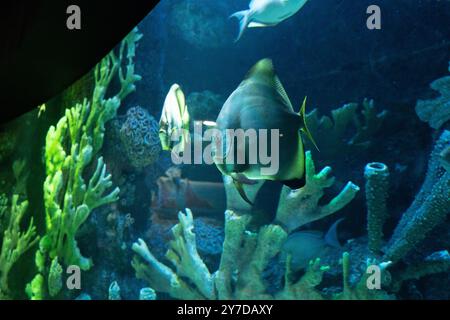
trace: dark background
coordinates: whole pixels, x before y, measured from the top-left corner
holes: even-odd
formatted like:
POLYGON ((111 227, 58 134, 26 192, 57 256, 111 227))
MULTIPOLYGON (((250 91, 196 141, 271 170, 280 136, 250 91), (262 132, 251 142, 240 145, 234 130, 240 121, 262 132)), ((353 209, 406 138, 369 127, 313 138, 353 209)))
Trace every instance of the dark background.
POLYGON ((1 1, 0 10, 0 122, 5 122, 47 101, 59 93, 86 73, 122 39, 157 4, 158 0, 138 0, 116 1, 97 0, 93 1, 85 0, 17 0, 13 1, 1 1), (73 4, 78 5, 81 9, 82 30, 67 30, 66 25, 67 16, 66 10, 68 6, 73 4))
MULTIPOLYGON (((364 97, 373 98, 381 105, 407 104, 414 105, 418 97, 430 94, 427 87, 431 81, 448 73, 448 63, 450 59, 450 1, 426 0, 311 0, 294 16, 275 27, 248 29, 240 41, 235 44, 234 39, 238 31, 237 20, 227 20, 233 12, 248 8, 248 0, 229 0, 224 6, 221 1, 197 0, 202 6, 211 8, 212 13, 223 18, 226 29, 212 31, 223 34, 225 45, 214 48, 201 48, 184 41, 179 32, 171 23, 169 15, 172 7, 182 0, 164 0, 140 26, 145 35, 142 46, 151 46, 157 50, 167 49, 163 60, 149 47, 138 52, 146 56, 137 59, 146 66, 139 71, 149 75, 152 86, 144 84, 147 90, 152 92, 152 103, 161 104, 168 87, 175 82, 181 83, 186 92, 209 90, 228 95, 234 90, 249 69, 258 59, 269 57, 273 59, 279 75, 293 103, 298 107, 306 94, 309 98, 310 106, 325 108, 336 107, 350 101, 359 101, 364 97), (382 16, 382 30, 370 30, 366 29, 367 7, 373 4, 380 5, 382 16), (148 64, 151 57, 156 66, 152 69, 148 64), (162 71, 160 79, 156 79, 158 70, 162 71), (158 88, 162 81, 164 90, 158 88)), ((206 20, 203 27, 209 27, 206 20)), ((148 103, 148 99, 140 103, 148 103)))

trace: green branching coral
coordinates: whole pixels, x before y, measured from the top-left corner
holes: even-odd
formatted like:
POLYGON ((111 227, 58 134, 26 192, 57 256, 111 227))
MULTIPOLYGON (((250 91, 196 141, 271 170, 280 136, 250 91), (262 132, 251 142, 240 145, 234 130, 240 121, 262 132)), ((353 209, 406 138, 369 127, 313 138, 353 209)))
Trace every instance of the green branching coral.
MULTIPOLYGON (((136 29, 125 38, 120 47, 118 57, 114 50, 95 67, 95 88, 90 100, 86 99, 72 108, 66 110, 65 116, 60 119, 56 126, 51 126, 47 134, 45 149, 45 162, 47 178, 44 183, 44 201, 46 216, 46 233, 40 242, 40 248, 36 255, 36 264, 40 273, 37 279, 42 277, 47 278, 51 271, 50 263, 56 259, 62 266, 77 265, 83 270, 89 270, 92 265, 91 259, 83 257, 77 245, 76 236, 78 230, 95 208, 118 200, 119 188, 112 189, 111 175, 107 173, 105 163, 101 157, 96 160, 96 156, 102 147, 106 122, 114 118, 123 99, 129 94, 135 90, 135 82, 141 79, 134 72, 134 65, 135 47, 141 36, 136 29), (111 97, 106 97, 107 90, 116 76, 118 76, 120 85, 119 91, 111 97), (91 167, 93 163, 95 167, 93 173, 91 167)), ((42 288, 42 292, 47 292, 52 296, 57 296, 57 291, 42 288)), ((29 289, 29 293, 33 291, 41 281, 36 280, 29 289)), ((38 293, 34 291, 33 298, 44 296, 46 293, 38 293)))
MULTIPOLYGON (((419 118, 423 121, 428 123, 432 128, 437 129, 441 128, 444 124, 450 120, 450 76, 446 76, 431 82, 430 88, 440 93, 440 96, 434 99, 426 100, 419 100, 416 105, 416 112, 419 118)), ((449 70, 450 72, 450 65, 449 70)))
MULTIPOLYGON (((349 153, 356 148, 366 149, 370 145, 370 141, 374 135, 380 128, 387 114, 386 110, 378 113, 374 104, 373 100, 365 99, 362 104, 362 109, 359 114, 359 105, 356 103, 349 103, 340 108, 331 111, 331 118, 327 116, 319 117, 319 113, 317 109, 312 110, 306 117, 306 121, 308 127, 319 147, 323 157, 328 159, 333 158, 338 154, 349 153), (353 135, 349 137, 348 132, 352 124, 353 126, 353 135)), ((314 146, 307 142, 307 147, 314 149, 314 146)))
POLYGON ((369 288, 368 282, 370 273, 364 272, 353 284, 350 278, 351 278, 351 256, 348 252, 344 252, 342 256, 343 290, 339 293, 333 295, 331 299, 338 300, 388 300, 396 298, 389 294, 384 290, 380 289, 390 284, 391 279, 391 275, 386 269, 390 266, 391 262, 386 262, 378 263, 376 261, 368 259, 366 263, 367 269, 371 266, 376 267, 381 272, 380 276, 381 276, 380 288, 369 288))
POLYGON ((19 202, 19 196, 15 195, 12 197, 11 208, 6 208, 5 196, 0 196, 0 210, 0 219, 3 229, 1 241, 0 260, 0 299, 4 299, 11 298, 11 292, 8 283, 9 275, 11 270, 21 256, 35 244, 37 243, 38 239, 32 217, 26 231, 21 231, 21 224, 28 207, 28 201, 19 202))
MULTIPOLYGON (((148 282, 154 290, 166 293, 178 299, 318 299, 323 297, 316 287, 321 282, 323 273, 327 271, 329 267, 321 265, 320 259, 312 261, 304 276, 299 279, 294 279, 294 272, 290 269, 289 257, 287 260, 284 289, 274 294, 268 292, 264 273, 273 259, 280 254, 283 245, 291 231, 305 224, 325 217, 339 210, 350 202, 360 189, 350 181, 339 195, 323 206, 318 204, 324 193, 324 189, 330 187, 334 182, 334 178, 330 177, 331 168, 327 167, 317 174, 310 151, 306 155, 306 186, 298 190, 284 189, 281 194, 276 219, 273 223, 260 226, 255 231, 251 225, 251 206, 242 200, 229 177, 224 177, 228 209, 225 213, 225 238, 219 268, 212 274, 197 251, 194 228, 194 219, 191 211, 187 208, 185 213, 179 213, 179 223, 172 228, 173 240, 170 242, 166 257, 173 267, 169 267, 156 259, 142 239, 138 240, 132 247, 136 254, 132 262, 137 277, 148 282)), ((251 201, 255 199, 264 182, 260 180, 258 183, 244 186, 246 193, 251 201)))
POLYGON ((321 276, 328 268, 320 265, 320 260, 312 262, 306 274, 298 281, 292 283, 291 272, 287 272, 285 289, 276 296, 267 293, 267 285, 263 277, 263 272, 267 267, 271 259, 279 253, 287 235, 283 228, 275 224, 265 225, 256 233, 246 230, 250 220, 250 215, 240 216, 234 212, 229 210, 225 212, 225 234, 224 248, 219 269, 212 275, 197 252, 193 227, 193 216, 188 208, 185 213, 179 213, 179 222, 172 230, 174 237, 166 257, 175 266, 176 271, 159 262, 152 254, 145 243, 141 239, 133 245, 133 249, 137 254, 132 263, 138 278, 146 280, 157 291, 168 293, 173 297, 179 299, 290 299, 294 298, 309 299, 320 297, 320 293, 315 288, 321 281, 321 276))
MULTIPOLYGON (((311 260, 305 272, 299 279, 291 269, 290 256, 287 256, 284 287, 276 293, 269 293, 267 289, 269 285, 264 278, 264 273, 272 259, 279 254, 283 244, 288 235, 283 228, 275 224, 264 225, 256 233, 248 230, 249 223, 251 219, 250 215, 240 215, 228 209, 225 213, 225 236, 220 264, 218 270, 211 274, 197 251, 195 241, 195 234, 193 228, 193 217, 190 210, 186 208, 186 214, 179 213, 179 222, 173 229, 174 240, 170 244, 168 252, 166 256, 175 268, 171 268, 158 261, 150 251, 144 241, 140 239, 132 246, 137 255, 134 258, 132 264, 136 272, 137 277, 146 281, 157 291, 167 293, 173 298, 182 299, 293 299, 307 300, 338 299, 389 299, 393 298, 386 291, 377 289, 371 290, 367 285, 369 274, 364 274, 352 283, 350 279, 350 257, 348 253, 343 254, 343 291, 339 293, 327 294, 318 289, 324 275, 331 267, 322 264, 320 259, 311 260)), ((367 264, 378 266, 383 273, 383 285, 390 276, 385 270, 391 263, 377 263, 368 259, 367 264)))
POLYGON ((276 215, 276 221, 285 227, 288 233, 310 222, 321 219, 338 211, 348 204, 356 195, 359 190, 358 186, 349 181, 340 193, 327 204, 323 205, 319 205, 319 201, 323 197, 325 189, 331 187, 335 181, 334 177, 330 177, 331 167, 326 167, 316 174, 314 163, 310 151, 306 152, 306 183, 303 188, 295 190, 285 187, 282 190, 279 204, 276 215))

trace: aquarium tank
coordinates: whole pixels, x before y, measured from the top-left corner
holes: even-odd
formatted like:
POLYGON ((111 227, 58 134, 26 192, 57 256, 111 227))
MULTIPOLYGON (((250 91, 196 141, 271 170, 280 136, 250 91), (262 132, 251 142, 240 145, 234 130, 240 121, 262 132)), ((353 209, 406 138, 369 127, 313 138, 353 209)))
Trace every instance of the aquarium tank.
POLYGON ((252 0, 162 0, 124 39, 89 72, 58 95, 33 110, 0 126, 0 299, 67 300, 246 300, 250 299, 309 300, 433 300, 450 298, 450 27, 450 1, 252 0))

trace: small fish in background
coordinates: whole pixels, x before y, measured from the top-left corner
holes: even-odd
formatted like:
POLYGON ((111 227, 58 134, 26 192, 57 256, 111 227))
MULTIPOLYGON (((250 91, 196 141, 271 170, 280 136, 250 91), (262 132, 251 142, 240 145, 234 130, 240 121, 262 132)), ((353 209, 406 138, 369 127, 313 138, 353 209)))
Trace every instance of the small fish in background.
POLYGON ((160 126, 159 135, 163 150, 172 150, 175 146, 175 141, 172 141, 171 137, 175 134, 177 130, 182 130, 181 143, 177 144, 183 151, 185 145, 188 143, 189 135, 190 118, 186 102, 185 95, 178 84, 174 84, 170 89, 165 100, 159 125, 160 126))
POLYGON ((238 38, 237 36, 236 42, 241 38, 246 28, 265 27, 274 26, 294 15, 296 13, 304 6, 307 0, 252 0, 249 5, 249 9, 237 12, 230 16, 238 19, 240 23, 240 28, 238 38))
POLYGON ((337 231, 338 226, 345 218, 341 218, 336 221, 329 229, 325 235, 320 231, 301 231, 292 233, 287 239, 282 248, 281 252, 280 261, 285 262, 288 255, 291 255, 291 267, 293 271, 298 271, 306 268, 311 260, 318 258, 323 256, 326 250, 332 247, 339 249, 342 248, 338 240, 337 231))

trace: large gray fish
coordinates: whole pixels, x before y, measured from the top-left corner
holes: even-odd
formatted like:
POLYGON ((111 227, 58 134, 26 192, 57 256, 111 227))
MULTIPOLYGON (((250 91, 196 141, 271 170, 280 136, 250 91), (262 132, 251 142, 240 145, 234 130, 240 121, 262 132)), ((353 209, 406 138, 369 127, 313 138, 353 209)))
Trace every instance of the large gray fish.
POLYGON ((300 10, 308 0, 252 0, 249 5, 249 9, 234 13, 231 17, 237 18, 240 22, 240 29, 239 34, 236 40, 237 41, 241 38, 246 28, 263 27, 274 26, 292 16, 300 10))
MULTIPOLYGON (((250 146, 248 139, 237 141, 231 145, 233 153, 226 149, 221 155, 222 157, 215 156, 214 161, 221 173, 232 177, 239 192, 245 201, 250 202, 245 194, 242 184, 242 177, 253 180, 268 180, 279 181, 293 189, 297 189, 303 187, 305 183, 305 153, 301 133, 305 134, 314 142, 307 128, 305 121, 305 115, 306 97, 299 112, 295 112, 283 86, 275 73, 271 59, 263 59, 254 66, 240 85, 230 96, 224 104, 216 121, 216 128, 220 130, 223 136, 227 129, 257 130, 262 129, 278 129, 280 134, 279 139, 278 157, 279 169, 275 174, 269 175, 261 174, 263 168, 261 158, 255 163, 248 162, 250 146), (240 164, 235 161, 227 161, 229 156, 235 156, 244 150, 246 162, 240 164)), ((267 141, 268 154, 270 154, 271 141, 267 141)), ((270 133, 266 136, 270 140, 270 133)), ((261 141, 257 141, 259 146, 261 141)))

